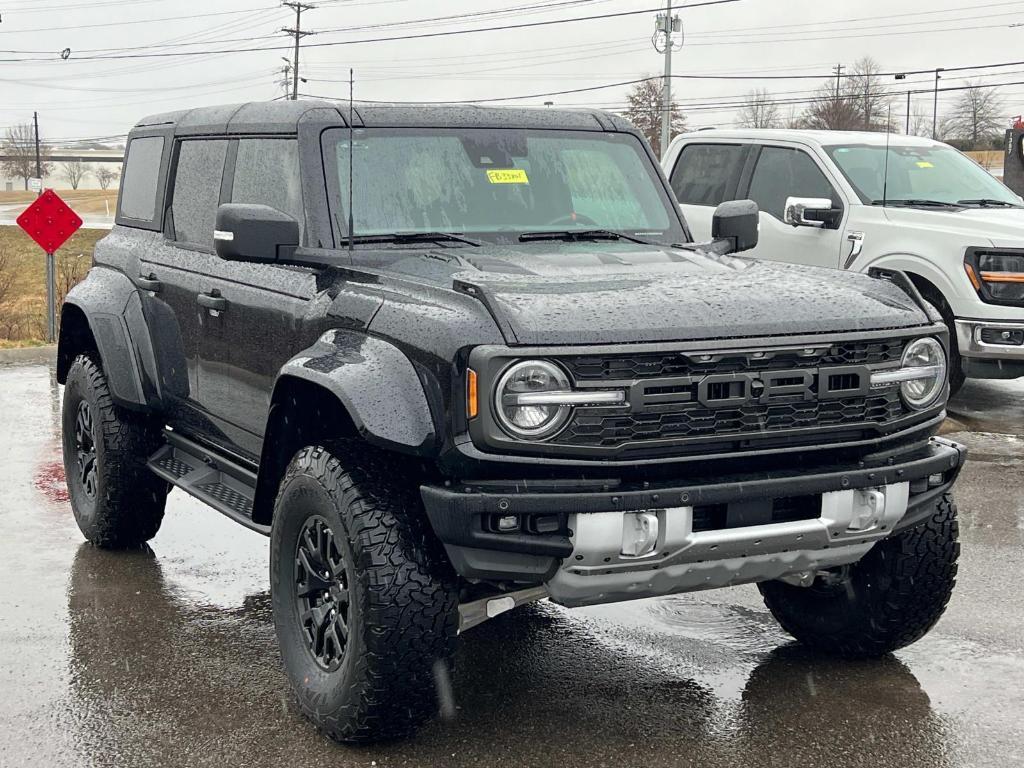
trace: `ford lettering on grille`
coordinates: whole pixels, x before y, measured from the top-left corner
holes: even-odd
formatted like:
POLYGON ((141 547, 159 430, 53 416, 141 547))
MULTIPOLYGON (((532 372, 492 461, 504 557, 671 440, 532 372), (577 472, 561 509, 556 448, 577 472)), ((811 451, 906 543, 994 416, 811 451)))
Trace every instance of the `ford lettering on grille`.
POLYGON ((633 385, 630 399, 635 411, 655 405, 697 403, 709 409, 742 407, 751 404, 768 405, 778 402, 798 402, 834 400, 867 396, 869 392, 870 370, 867 366, 836 366, 775 371, 739 372, 698 376, 686 376, 638 381, 633 385))

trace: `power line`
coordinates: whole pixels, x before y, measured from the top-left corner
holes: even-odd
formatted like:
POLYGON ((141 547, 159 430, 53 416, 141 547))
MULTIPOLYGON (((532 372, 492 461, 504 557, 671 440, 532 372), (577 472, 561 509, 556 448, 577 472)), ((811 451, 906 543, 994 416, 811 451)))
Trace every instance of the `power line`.
MULTIPOLYGON (((365 38, 355 40, 333 41, 308 44, 307 48, 333 47, 372 43, 444 37, 469 34, 531 28, 577 22, 618 18, 642 14, 647 14, 661 10, 659 5, 658 7, 577 17, 459 30, 450 30, 389 37, 365 38)), ((77 61, 143 58, 159 58, 186 55, 212 55, 224 53, 232 53, 288 50, 278 46, 268 46, 240 49, 222 49, 200 52, 177 52, 133 53, 98 56, 74 57, 77 61)), ((679 7, 683 10, 694 8, 730 4, 741 0, 703 0, 679 7)), ((51 56, 46 58, 0 59, 3 62, 55 61, 51 56)))

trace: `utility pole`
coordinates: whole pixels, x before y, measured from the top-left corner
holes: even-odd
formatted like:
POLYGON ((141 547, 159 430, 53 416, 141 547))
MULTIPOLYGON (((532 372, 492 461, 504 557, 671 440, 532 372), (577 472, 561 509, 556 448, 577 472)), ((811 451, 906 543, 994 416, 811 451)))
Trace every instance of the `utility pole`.
MULTIPOLYGON (((666 152, 671 139, 672 100, 671 96, 672 54, 676 46, 673 39, 673 33, 682 32, 682 25, 679 16, 672 13, 672 0, 667 0, 666 12, 656 16, 656 29, 653 42, 656 51, 664 53, 664 83, 663 88, 660 151, 662 155, 666 152), (664 52, 659 47, 659 39, 663 36, 664 52)), ((681 35, 678 48, 682 48, 683 40, 681 35)))
MULTIPOLYGON (((906 136, 910 134, 911 97, 911 91, 908 90, 906 94, 907 98, 906 119, 906 126, 905 130, 906 136)), ((907 76, 906 73, 897 73, 894 78, 898 81, 905 80, 907 76)))
POLYGON ((841 92, 841 78, 845 66, 841 64, 838 64, 832 68, 836 76, 835 99, 838 102, 841 92))
POLYGON ((936 68, 935 73, 935 78, 933 104, 933 122, 932 139, 937 141, 937 102, 939 81, 941 78, 940 73, 945 70, 942 68, 936 68))
POLYGON ((315 6, 297 1, 282 1, 282 5, 293 9, 296 14, 295 28, 282 28, 284 33, 294 37, 294 51, 292 65, 292 83, 291 100, 298 100, 299 68, 300 40, 304 37, 315 33, 301 30, 301 11, 311 9, 315 6))

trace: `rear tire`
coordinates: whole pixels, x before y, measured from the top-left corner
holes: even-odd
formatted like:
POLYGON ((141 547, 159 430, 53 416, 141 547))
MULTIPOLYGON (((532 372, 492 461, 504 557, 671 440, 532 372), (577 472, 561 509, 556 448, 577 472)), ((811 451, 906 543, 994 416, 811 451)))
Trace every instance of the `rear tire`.
POLYGON ((62 442, 65 472, 71 505, 78 526, 88 540, 100 548, 115 549, 135 547, 153 538, 161 526, 168 489, 167 484, 148 469, 145 462, 163 444, 159 425, 147 416, 128 411, 113 404, 102 368, 90 356, 80 355, 74 361, 68 374, 62 409, 62 442))
POLYGON ((821 651, 847 657, 879 657, 917 641, 933 627, 943 613, 954 586, 959 552, 957 510, 951 494, 947 493, 935 500, 933 514, 923 522, 876 544, 862 560, 849 567, 848 578, 827 584, 820 577, 811 587, 801 587, 778 581, 765 582, 758 585, 767 607, 785 631, 802 643, 821 651))
POLYGON ((285 667, 304 714, 329 736, 342 742, 365 742, 407 736, 438 710, 439 694, 435 680, 444 681, 455 649, 458 621, 457 579, 426 522, 415 484, 404 478, 401 460, 344 441, 303 448, 292 460, 280 485, 272 523, 270 569, 274 621, 285 667))

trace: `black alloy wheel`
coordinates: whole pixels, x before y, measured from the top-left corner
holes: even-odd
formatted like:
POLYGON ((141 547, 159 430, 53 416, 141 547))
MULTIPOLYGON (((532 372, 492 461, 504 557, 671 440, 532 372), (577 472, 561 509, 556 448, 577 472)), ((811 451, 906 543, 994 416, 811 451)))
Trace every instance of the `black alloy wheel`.
POLYGON ((323 517, 313 516, 306 521, 297 541, 295 557, 295 584, 298 619, 310 653, 321 668, 328 672, 337 670, 343 661, 348 638, 348 623, 350 599, 349 582, 344 560, 330 525, 323 517))
POLYGON ((76 418, 74 435, 76 454, 75 460, 82 488, 89 500, 95 500, 97 493, 97 458, 96 443, 94 435, 94 422, 92 408, 86 400, 82 400, 78 406, 76 418))

